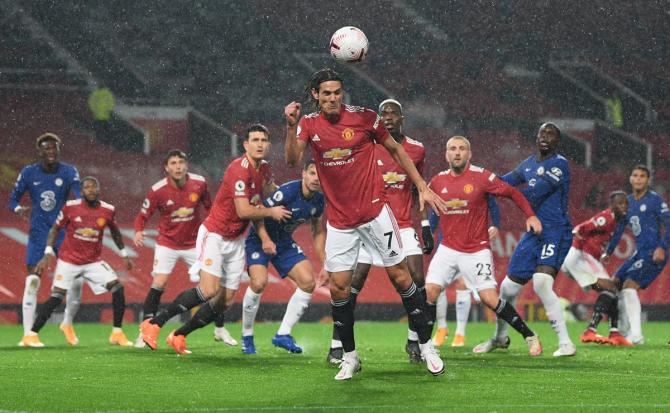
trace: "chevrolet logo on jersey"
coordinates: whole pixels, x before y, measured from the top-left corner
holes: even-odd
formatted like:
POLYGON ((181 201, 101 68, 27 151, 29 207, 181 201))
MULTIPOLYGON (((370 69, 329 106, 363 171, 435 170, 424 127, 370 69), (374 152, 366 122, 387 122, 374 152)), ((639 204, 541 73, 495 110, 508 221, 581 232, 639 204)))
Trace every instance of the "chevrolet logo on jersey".
POLYGON ((98 236, 99 232, 98 230, 91 228, 80 228, 75 231, 75 234, 85 237, 89 238, 98 236))
POLYGON ((406 179, 407 175, 405 174, 400 174, 394 171, 393 171, 383 174, 383 179, 386 184, 391 185, 398 183, 404 182, 406 179))
POLYGON ((328 159, 340 159, 346 156, 347 156, 351 155, 352 151, 351 149, 334 148, 332 149, 327 151, 323 153, 323 158, 328 159))
POLYGON ((457 199, 451 199, 445 202, 445 203, 448 208, 456 209, 465 207, 469 204, 467 200, 457 199))
POLYGON ((194 208, 181 207, 171 213, 171 217, 184 217, 192 215, 194 211, 194 208))

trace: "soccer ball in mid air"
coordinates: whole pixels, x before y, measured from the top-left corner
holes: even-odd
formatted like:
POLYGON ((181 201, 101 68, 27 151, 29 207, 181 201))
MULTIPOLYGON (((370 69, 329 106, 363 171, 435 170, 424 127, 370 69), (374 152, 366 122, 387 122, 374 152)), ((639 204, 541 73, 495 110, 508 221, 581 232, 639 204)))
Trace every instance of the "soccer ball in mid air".
POLYGON ((358 28, 351 26, 346 26, 337 30, 332 36, 330 42, 330 54, 337 60, 343 62, 357 62, 364 59, 368 50, 368 41, 366 35, 358 28))

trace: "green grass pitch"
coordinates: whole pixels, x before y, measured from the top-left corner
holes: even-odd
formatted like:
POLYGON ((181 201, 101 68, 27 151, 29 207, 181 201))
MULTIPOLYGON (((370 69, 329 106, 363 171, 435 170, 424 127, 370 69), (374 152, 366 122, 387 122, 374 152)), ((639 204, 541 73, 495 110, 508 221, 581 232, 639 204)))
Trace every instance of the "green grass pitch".
MULTIPOLYGON (((80 324, 76 326, 81 344, 75 348, 68 347, 56 325, 47 324, 40 337, 47 347, 40 349, 26 349, 15 347, 21 335, 20 326, 0 326, 0 411, 55 412, 156 412, 318 411, 333 412, 372 411, 381 412, 472 411, 476 412, 597 411, 670 411, 670 323, 646 323, 643 328, 648 342, 643 346, 627 348, 579 344, 576 357, 555 359, 550 355, 556 349, 556 337, 546 322, 532 325, 543 341, 544 355, 531 359, 520 336, 513 332, 511 349, 484 355, 472 355, 471 346, 491 336, 494 326, 475 322, 469 325, 466 347, 460 350, 442 346, 441 352, 446 365, 446 374, 433 378, 422 365, 410 365, 404 352, 406 326, 400 323, 359 322, 356 327, 358 349, 364 369, 349 382, 336 382, 333 378, 338 369, 326 365, 325 358, 330 338, 330 325, 306 323, 297 325, 294 335, 305 350, 304 354, 294 355, 273 347, 270 341, 277 324, 257 324, 256 329, 257 356, 244 356, 238 348, 214 342, 211 326, 193 333, 187 340, 193 355, 177 356, 162 341, 173 326, 163 328, 159 350, 111 347, 107 343, 110 325, 80 324)), ((584 324, 570 324, 570 331, 575 343, 584 324)), ((136 336, 136 324, 123 327, 132 341, 136 336)), ((241 328, 238 324, 228 324, 229 330, 237 337, 241 328)))

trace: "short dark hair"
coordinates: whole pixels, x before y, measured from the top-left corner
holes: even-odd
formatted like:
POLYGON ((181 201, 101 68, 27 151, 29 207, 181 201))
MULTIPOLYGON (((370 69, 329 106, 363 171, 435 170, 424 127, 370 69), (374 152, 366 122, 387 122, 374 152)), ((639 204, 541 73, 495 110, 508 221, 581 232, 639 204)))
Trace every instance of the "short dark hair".
POLYGON ((342 79, 338 73, 332 69, 328 68, 324 68, 313 73, 308 83, 305 88, 305 93, 307 100, 313 104, 315 109, 318 110, 319 108, 318 104, 318 100, 314 99, 311 93, 312 89, 319 90, 320 84, 327 81, 338 81, 344 86, 342 79))
POLYGON ((174 157, 178 157, 185 160, 186 161, 188 161, 188 157, 187 157, 186 153, 179 149, 171 149, 166 155, 164 159, 164 165, 168 165, 167 164, 170 158, 174 157))
POLYGON ((41 135, 37 138, 36 143, 37 148, 40 148, 43 143, 49 141, 53 141, 58 145, 62 144, 60 139, 57 135, 53 133, 48 132, 41 135))
POLYGON ((83 187, 84 182, 88 181, 92 181, 95 182, 96 186, 100 189, 100 185, 98 179, 92 176, 87 176, 81 179, 81 186, 83 187))
POLYGON ((305 171, 309 170, 308 169, 311 165, 315 165, 316 167, 316 163, 314 159, 311 159, 304 163, 303 170, 305 171))
POLYGON ((251 132, 262 132, 266 134, 269 138, 269 131, 267 127, 260 123, 255 123, 250 126, 247 130, 245 136, 245 141, 248 141, 251 132))
POLYGON ((614 190, 616 191, 612 191, 609 195, 609 201, 612 202, 617 198, 620 197, 625 197, 627 196, 625 192, 621 190, 614 190))
POLYGON ((636 170, 641 170, 645 172, 646 172, 648 178, 652 177, 651 176, 651 173, 649 168, 646 166, 642 164, 637 164, 631 169, 631 173, 636 170))

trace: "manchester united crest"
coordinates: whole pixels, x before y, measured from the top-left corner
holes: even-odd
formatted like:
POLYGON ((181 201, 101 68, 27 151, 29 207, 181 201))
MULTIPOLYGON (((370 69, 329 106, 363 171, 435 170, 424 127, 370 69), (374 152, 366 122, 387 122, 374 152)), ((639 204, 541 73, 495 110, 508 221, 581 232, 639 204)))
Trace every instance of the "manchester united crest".
POLYGON ((466 184, 463 189, 466 194, 469 194, 473 192, 474 190, 474 189, 473 185, 469 184, 466 184))
POLYGON ((101 217, 96 219, 96 223, 100 228, 104 227, 106 223, 106 219, 101 217))
POLYGON ((355 134, 354 130, 350 128, 343 129, 342 136, 345 141, 349 141, 353 139, 355 134))
POLYGON ((189 196, 189 200, 194 203, 198 201, 198 194, 194 193, 190 193, 189 196))

